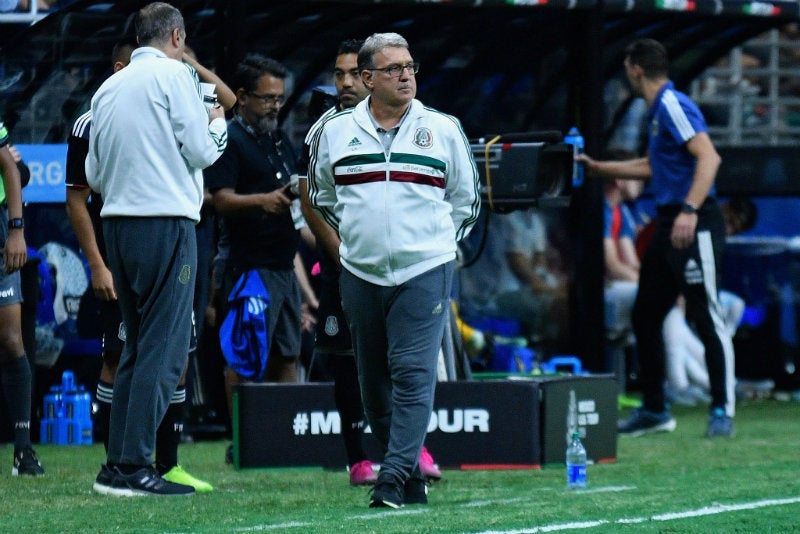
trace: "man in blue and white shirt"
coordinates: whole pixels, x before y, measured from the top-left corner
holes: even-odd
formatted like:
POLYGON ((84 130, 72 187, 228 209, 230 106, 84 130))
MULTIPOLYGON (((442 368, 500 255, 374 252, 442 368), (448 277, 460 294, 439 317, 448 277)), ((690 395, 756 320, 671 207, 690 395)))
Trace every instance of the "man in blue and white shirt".
POLYGON ((734 376, 731 339, 725 328, 718 296, 722 252, 725 241, 725 225, 715 198, 714 182, 721 160, 709 137, 704 117, 696 105, 684 94, 676 90, 668 77, 668 61, 665 46, 650 39, 640 39, 626 47, 625 71, 634 93, 644 98, 649 107, 647 115, 649 140, 647 157, 625 161, 596 161, 586 157, 581 158, 593 174, 631 179, 648 179, 657 207, 656 232, 642 258, 638 292, 632 316, 640 361, 644 405, 619 424, 619 433, 638 435, 648 432, 673 430, 676 424, 666 407, 664 398, 665 358, 662 325, 678 294, 685 295, 687 319, 693 322, 705 347, 712 393, 711 414, 706 433, 708 437, 733 436, 734 393, 734 376))

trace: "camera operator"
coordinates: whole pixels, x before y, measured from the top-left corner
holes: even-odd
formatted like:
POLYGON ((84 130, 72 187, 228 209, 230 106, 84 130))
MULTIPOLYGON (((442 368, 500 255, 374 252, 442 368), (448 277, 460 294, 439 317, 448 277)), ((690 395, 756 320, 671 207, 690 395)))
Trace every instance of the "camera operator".
MULTIPOLYGON (((299 233, 295 226, 290 208, 295 195, 290 190, 289 177, 297 171, 293 149, 278 128, 278 115, 284 100, 286 67, 273 59, 251 53, 236 68, 234 81, 237 103, 233 117, 228 124, 228 146, 217 162, 205 171, 206 186, 213 195, 215 208, 222 216, 230 246, 223 286, 224 295, 229 295, 237 281, 248 271, 256 270, 269 296, 267 342, 269 352, 264 379, 277 382, 297 382, 297 363, 301 342, 301 295, 298 280, 293 269, 299 242, 299 233)), ((246 377, 230 368, 225 371, 229 410, 233 385, 249 379, 261 379, 258 375, 246 377)))

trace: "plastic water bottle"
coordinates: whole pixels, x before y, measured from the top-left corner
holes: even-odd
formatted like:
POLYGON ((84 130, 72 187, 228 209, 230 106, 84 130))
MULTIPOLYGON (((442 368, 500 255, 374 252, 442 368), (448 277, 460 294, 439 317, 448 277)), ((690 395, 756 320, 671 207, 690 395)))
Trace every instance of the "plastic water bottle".
MULTIPOLYGON (((564 143, 573 145, 573 157, 583 153, 585 145, 584 139, 580 133, 577 127, 572 127, 564 138, 564 143)), ((579 187, 583 184, 584 174, 583 164, 573 160, 572 181, 573 187, 579 187)))
POLYGON ((586 488, 586 469, 587 457, 585 449, 581 442, 579 433, 575 432, 572 436, 572 440, 566 451, 566 461, 567 487, 570 489, 579 489, 586 488))
POLYGON ((62 375, 62 383, 61 388, 63 393, 74 390, 75 389, 74 374, 71 370, 65 370, 62 375))

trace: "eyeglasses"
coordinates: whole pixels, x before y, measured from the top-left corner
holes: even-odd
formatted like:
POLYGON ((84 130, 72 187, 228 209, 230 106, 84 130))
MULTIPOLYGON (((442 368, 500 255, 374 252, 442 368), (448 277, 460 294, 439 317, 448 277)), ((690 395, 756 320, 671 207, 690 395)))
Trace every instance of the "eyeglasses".
POLYGON ((268 105, 272 104, 280 106, 285 102, 285 95, 277 95, 264 94, 264 95, 253 92, 248 92, 249 95, 260 100, 263 104, 268 105))
POLYGON ((382 72, 386 74, 392 78, 398 78, 403 72, 407 70, 410 75, 415 75, 419 70, 419 66, 420 66, 418 62, 415 62, 402 65, 390 65, 386 67, 382 68, 375 68, 367 69, 373 71, 378 71, 382 72))

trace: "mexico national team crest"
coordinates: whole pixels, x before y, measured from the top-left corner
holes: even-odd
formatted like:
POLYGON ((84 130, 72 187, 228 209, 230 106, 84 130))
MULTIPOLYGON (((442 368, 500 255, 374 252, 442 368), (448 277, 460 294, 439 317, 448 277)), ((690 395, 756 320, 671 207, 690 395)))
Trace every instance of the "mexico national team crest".
POLYGON ((326 334, 331 337, 336 336, 339 332, 339 328, 337 316, 331 315, 326 318, 325 325, 325 330, 324 328, 326 334))
POLYGON ((188 264, 184 264, 179 273, 178 279, 180 283, 186 285, 190 281, 191 275, 191 268, 188 264))
POLYGON ((431 130, 425 127, 421 127, 416 130, 414 135, 413 144, 421 148, 426 149, 431 147, 433 142, 431 130))

